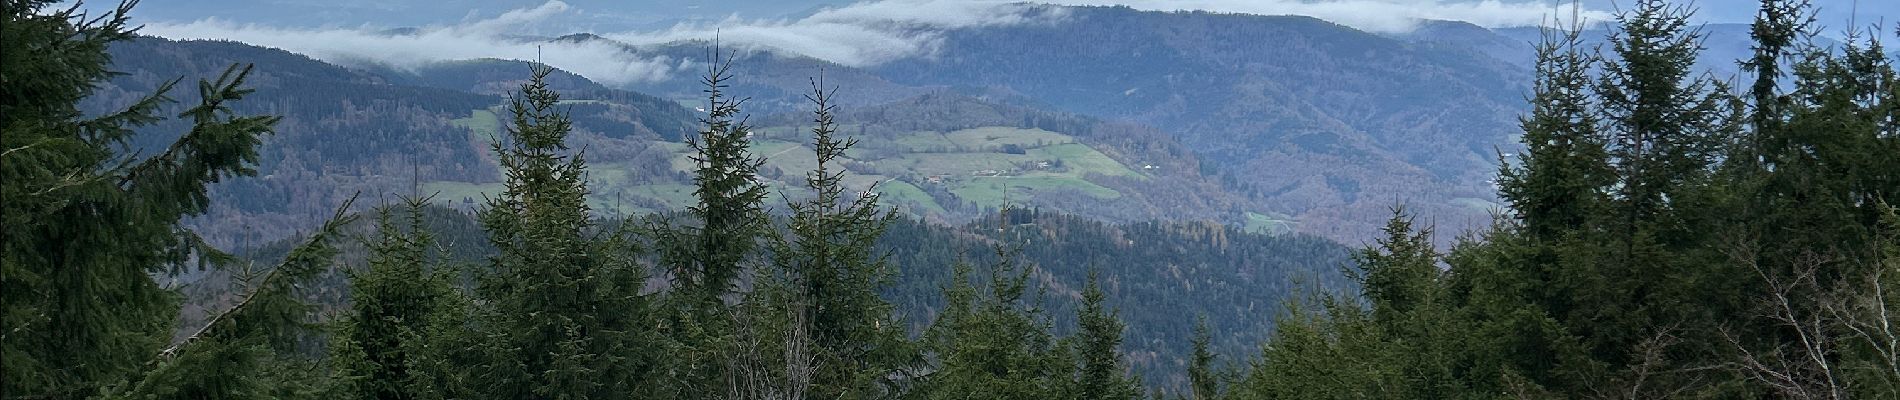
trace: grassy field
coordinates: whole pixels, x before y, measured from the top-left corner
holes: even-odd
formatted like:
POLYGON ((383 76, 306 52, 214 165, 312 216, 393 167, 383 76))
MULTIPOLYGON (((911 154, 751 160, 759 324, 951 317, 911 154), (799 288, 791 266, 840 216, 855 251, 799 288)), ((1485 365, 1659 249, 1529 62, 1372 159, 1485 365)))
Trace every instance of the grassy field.
POLYGON ((1009 203, 1019 203, 1040 193, 1053 191, 1072 190, 1094 197, 1104 199, 1120 198, 1121 194, 1113 190, 1088 181, 1068 176, 1034 174, 1018 176, 977 176, 961 181, 950 190, 958 197, 985 206, 999 206, 1005 204, 1006 195, 1009 203))
POLYGON ((1246 219, 1243 229, 1251 232, 1277 235, 1292 232, 1297 225, 1297 221, 1288 216, 1276 213, 1271 215, 1252 212, 1245 213, 1246 219))
POLYGON ((478 143, 490 143, 501 134, 501 124, 498 116, 494 111, 487 109, 472 110, 470 117, 456 119, 449 121, 454 125, 470 129, 470 139, 478 143))
POLYGON ((1142 175, 1102 153, 1084 145, 1071 143, 1032 149, 1029 153, 1042 155, 1046 158, 1061 159, 1068 168, 1083 173, 1096 173, 1108 176, 1142 177, 1142 175))
POLYGON ((1040 129, 1025 129, 1006 127, 980 127, 947 133, 942 135, 945 139, 962 147, 964 151, 994 151, 1007 143, 1026 147, 1039 147, 1076 142, 1073 137, 1040 129))
POLYGON ((880 201, 885 205, 898 207, 900 211, 908 213, 922 215, 947 213, 948 211, 920 188, 907 182, 897 181, 887 181, 878 186, 877 191, 881 197, 880 201))
MULTIPOLYGON (((1073 192, 1100 199, 1119 199, 1122 194, 1087 179, 1095 175, 1142 178, 1146 176, 1067 135, 1043 130, 1002 127, 983 127, 949 132, 917 132, 872 138, 854 148, 846 162, 844 184, 853 191, 876 185, 886 204, 914 214, 943 214, 951 211, 927 193, 928 188, 946 191, 963 201, 986 207, 1027 203, 1041 195, 1059 192, 1073 192), (1021 150, 1019 154, 1005 153, 1005 147, 1021 150)), ((783 209, 785 196, 798 199, 808 195, 802 178, 817 162, 809 147, 788 127, 758 128, 750 152, 766 159, 762 172, 771 193, 766 206, 783 209)), ((633 199, 648 199, 644 204, 660 203, 670 208, 683 208, 694 201, 690 182, 629 184, 630 166, 606 160, 593 160, 588 178, 595 207, 627 214, 656 211, 628 204, 633 199)), ((431 182, 426 188, 442 192, 445 199, 480 198, 483 193, 497 193, 499 183, 431 182)), ((471 130, 471 140, 488 141, 491 134, 499 134, 500 121, 492 110, 474 110, 471 116, 454 122, 471 130)), ((690 172, 695 165, 688 157, 692 149, 684 143, 657 143, 674 154, 672 169, 690 172)))

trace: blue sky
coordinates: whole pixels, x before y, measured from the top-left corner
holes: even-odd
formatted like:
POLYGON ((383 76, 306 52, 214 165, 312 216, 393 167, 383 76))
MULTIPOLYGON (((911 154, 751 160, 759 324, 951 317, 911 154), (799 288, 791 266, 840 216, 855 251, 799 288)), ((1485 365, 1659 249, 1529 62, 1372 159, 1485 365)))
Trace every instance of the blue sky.
MULTIPOLYGON (((449 24, 543 4, 543 0, 143 0, 136 16, 149 21, 191 21, 209 17, 236 22, 295 27, 351 27, 364 26, 397 27, 449 24)), ((570 21, 575 27, 596 30, 620 30, 669 25, 684 20, 716 20, 736 16, 743 18, 782 18, 799 16, 819 8, 845 6, 854 2, 846 0, 562 0, 579 11, 570 21)), ((1814 0, 1824 24, 1831 26, 1845 25, 1850 16, 1863 25, 1885 19, 1889 28, 1900 15, 1900 0, 1814 0)), ((1168 8, 1242 11, 1259 4, 1284 0, 1199 0, 1055 1, 1059 3, 1128 3, 1139 8, 1168 8)), ((1757 3, 1753 0, 1703 0, 1695 2, 1703 22, 1745 22, 1751 18, 1757 3)), ((1482 3, 1486 1, 1442 0, 1319 0, 1300 3, 1359 3, 1440 6, 1482 3)), ((1632 0, 1584 0, 1586 9, 1615 10, 1618 4, 1629 5, 1632 0)), ((1551 4, 1547 1, 1494 0, 1490 3, 1523 4, 1551 4)), ((112 2, 93 0, 90 5, 104 8, 112 2)), ((1384 7, 1365 8, 1364 13, 1380 13, 1384 7)))

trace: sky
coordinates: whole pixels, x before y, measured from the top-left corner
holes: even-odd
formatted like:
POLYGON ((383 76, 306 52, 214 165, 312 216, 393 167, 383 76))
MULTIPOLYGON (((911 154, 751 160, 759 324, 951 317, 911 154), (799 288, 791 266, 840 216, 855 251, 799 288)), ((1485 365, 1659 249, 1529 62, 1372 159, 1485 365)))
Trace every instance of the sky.
MULTIPOLYGON (((135 15, 144 20, 177 22, 211 18, 284 27, 404 27, 453 23, 480 16, 539 6, 545 0, 143 0, 135 15)), ((1399 14, 1432 17, 1455 17, 1483 25, 1481 19, 1495 19, 1512 8, 1550 9, 1552 0, 1101 0, 1051 0, 1055 3, 1082 4, 1126 4, 1137 8, 1163 10, 1192 9, 1216 11, 1384 15, 1399 14)), ((659 27, 685 21, 737 18, 762 19, 798 17, 824 7, 842 7, 857 3, 851 0, 562 0, 583 13, 567 21, 578 28, 617 30, 659 27)), ((1900 18, 1900 0, 1814 0, 1823 21, 1845 21, 1852 17, 1863 23, 1900 18)), ((1703 22, 1746 22, 1753 16, 1757 0, 1699 0, 1694 3, 1703 22)), ((1584 0, 1585 9, 1610 11, 1630 4, 1633 0, 1584 0)), ((92 0, 92 7, 109 7, 112 0, 92 0)), ((991 0, 972 0, 978 3, 996 3, 991 0)))
MULTIPOLYGON (((521 35, 550 36, 586 32, 637 45, 717 37, 731 46, 811 56, 851 66, 869 66, 901 58, 930 54, 942 31, 949 29, 1060 22, 1063 10, 1009 0, 381 0, 145 0, 133 11, 145 34, 176 39, 224 39, 283 49, 341 64, 372 62, 407 69, 435 62, 485 57, 520 59, 539 57, 549 64, 612 85, 664 79, 693 70, 692 61, 632 55, 604 42, 547 44, 518 41, 521 35), (393 28, 415 28, 411 34, 391 35, 384 31, 393 28)), ((1394 33, 1409 31, 1419 19, 1461 20, 1488 27, 1532 26, 1570 15, 1572 7, 1539 0, 1045 0, 1059 5, 1123 5, 1145 10, 1198 10, 1269 15, 1309 15, 1371 32, 1394 33)), ((1825 26, 1863 25, 1900 20, 1900 0, 1813 0, 1825 26)), ((1752 16, 1756 0, 1702 0, 1696 3, 1700 22, 1747 22, 1752 16)), ((1584 0, 1579 13, 1588 21, 1602 21, 1633 0, 1584 0)), ((87 5, 97 10, 117 3, 95 0, 87 5)))

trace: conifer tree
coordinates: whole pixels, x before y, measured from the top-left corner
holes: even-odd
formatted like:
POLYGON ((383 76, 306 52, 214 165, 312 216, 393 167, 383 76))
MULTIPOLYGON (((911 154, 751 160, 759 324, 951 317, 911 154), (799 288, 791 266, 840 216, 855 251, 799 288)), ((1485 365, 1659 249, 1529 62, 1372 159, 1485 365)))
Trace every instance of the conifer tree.
POLYGON ((1076 381, 1070 395, 1076 399, 1138 399, 1141 395, 1140 382, 1125 375, 1125 365, 1120 354, 1121 336, 1124 325, 1105 304, 1106 295, 1100 286, 1097 272, 1091 271, 1082 293, 1083 302, 1078 314, 1079 333, 1071 340, 1074 353, 1078 356, 1080 363, 1076 381))
POLYGON ((343 322, 331 357, 339 372, 339 384, 346 388, 342 395, 360 398, 383 399, 422 399, 467 397, 466 384, 453 378, 449 351, 467 345, 456 341, 466 317, 463 300, 435 249, 436 243, 422 217, 429 199, 425 197, 404 198, 403 225, 397 225, 390 207, 381 208, 378 223, 380 238, 368 246, 370 253, 367 267, 350 275, 351 311, 343 322))
POLYGON ((315 307, 304 302, 311 279, 330 268, 338 252, 334 243, 354 217, 346 212, 353 205, 354 197, 342 204, 332 217, 291 251, 275 266, 261 270, 246 267, 235 272, 242 296, 238 303, 211 317, 203 326, 175 341, 142 365, 147 368, 137 379, 107 387, 104 399, 252 399, 319 398, 326 385, 315 372, 320 366, 318 357, 302 348, 313 339, 315 307))
MULTIPOLYGON (((1900 148, 1890 139, 1895 111, 1894 86, 1900 86, 1890 59, 1876 36, 1863 40, 1853 37, 1835 54, 1820 48, 1807 48, 1792 67, 1796 90, 1786 95, 1767 94, 1779 109, 1776 113, 1757 117, 1765 126, 1753 132, 1754 156, 1762 165, 1750 177, 1751 215, 1762 228, 1763 256, 1798 257, 1803 248, 1867 249, 1878 223, 1879 201, 1900 194, 1900 179, 1887 172, 1900 167, 1900 161, 1882 156, 1900 148)), ((1841 261, 1866 259, 1869 255, 1863 249, 1855 254, 1840 254, 1841 261)), ((1843 275, 1831 273, 1829 279, 1843 275)))
POLYGON ((815 194, 810 199, 788 203, 792 213, 785 236, 773 237, 773 272, 761 278, 756 300, 777 306, 782 320, 807 323, 813 363, 811 390, 814 398, 886 398, 899 392, 893 380, 915 360, 900 321, 895 318, 893 307, 879 296, 878 291, 890 278, 892 271, 884 255, 874 253, 873 246, 895 216, 894 211, 879 206, 874 186, 849 196, 843 183, 845 154, 857 140, 837 137, 832 95, 836 92, 814 79, 813 92, 807 97, 814 105, 813 151, 818 164, 806 174, 805 185, 815 194))
POLYGON ((1595 63, 1594 55, 1582 50, 1581 30, 1550 32, 1538 48, 1530 115, 1520 118, 1524 148, 1515 166, 1505 162, 1499 173, 1499 196, 1510 203, 1512 211, 1526 233, 1542 240, 1556 240, 1562 233, 1583 225, 1590 215, 1597 214, 1607 199, 1603 192, 1616 180, 1610 166, 1603 136, 1598 133, 1599 119, 1592 106, 1591 73, 1595 63))
POLYGON ((1018 265, 1010 252, 998 249, 997 258, 988 268, 989 285, 980 288, 972 283, 972 267, 966 263, 956 263, 951 284, 945 288, 945 308, 925 332, 923 340, 938 361, 933 371, 922 378, 917 387, 917 396, 927 399, 968 399, 972 398, 1018 400, 1056 398, 1062 396, 1074 370, 1073 363, 1048 333, 1049 329, 1038 308, 1027 297, 1029 269, 1018 265))
POLYGON ((1212 400, 1220 397, 1220 376, 1214 364, 1217 355, 1211 349, 1212 339, 1205 315, 1197 316, 1191 344, 1192 350, 1187 371, 1192 399, 1197 400, 1212 400))
POLYGON ((1499 222, 1487 235, 1487 244, 1459 246, 1452 254, 1457 266, 1448 282, 1464 308, 1484 321, 1471 329, 1478 338, 1472 352, 1481 354, 1498 373, 1521 381, 1513 384, 1524 390, 1553 383, 1558 358, 1578 358, 1577 354, 1561 354, 1573 338, 1554 316, 1568 316, 1577 306, 1578 292, 1601 290, 1603 277, 1591 263, 1601 256, 1586 255, 1603 251, 1598 232, 1612 201, 1609 191, 1618 178, 1609 158, 1607 136, 1602 133, 1602 110, 1593 106, 1596 98, 1592 79, 1599 56, 1582 49, 1582 30, 1575 26, 1566 30, 1548 31, 1538 50, 1531 114, 1520 119, 1524 148, 1516 165, 1505 163, 1499 174, 1499 196, 1509 202, 1513 219, 1499 222))
POLYGON ((762 204, 767 191, 756 174, 764 161, 749 154, 751 128, 739 117, 744 99, 729 98, 724 91, 731 76, 732 58, 715 57, 702 80, 707 95, 706 116, 701 119, 702 131, 688 143, 696 153, 691 158, 697 165, 694 177, 697 201, 688 211, 699 225, 684 234, 671 234, 666 241, 678 243, 667 248, 672 255, 669 267, 676 290, 698 301, 710 304, 732 289, 744 267, 742 263, 755 252, 759 240, 765 231, 762 204))
POLYGON ((1250 371, 1226 393, 1227 398, 1253 400, 1292 398, 1402 398, 1403 386, 1395 385, 1398 366, 1390 362, 1390 353, 1408 350, 1387 344, 1382 331, 1371 321, 1371 314, 1357 302, 1326 295, 1289 301, 1286 310, 1276 317, 1272 333, 1250 371))
MULTIPOLYGON (((1891 310, 1882 293, 1891 289, 1892 262, 1883 262, 1882 248, 1895 236, 1883 220, 1900 184, 1900 162, 1890 155, 1900 150, 1900 137, 1892 136, 1895 107, 1900 107, 1900 82, 1877 37, 1861 38, 1859 27, 1850 27, 1848 40, 1836 49, 1806 44, 1797 49, 1772 52, 1760 49, 1752 68, 1759 82, 1792 78, 1791 90, 1759 83, 1754 94, 1754 130, 1738 150, 1740 161, 1726 171, 1744 197, 1740 202, 1743 214, 1717 232, 1732 239, 1718 246, 1734 270, 1752 277, 1737 285, 1736 297, 1751 300, 1742 305, 1755 312, 1722 334, 1734 370, 1762 387, 1761 392, 1790 397, 1891 397, 1900 378, 1889 350, 1883 361, 1872 361, 1855 348, 1893 347, 1893 336, 1886 328, 1867 328, 1887 317, 1870 317, 1891 310), (1791 55, 1785 77, 1776 69, 1755 66, 1783 67, 1770 56, 1791 55)), ((1759 47, 1812 34, 1806 2, 1765 0, 1754 32, 1759 47)))
POLYGON ((1384 230, 1386 237, 1377 239, 1377 248, 1368 248, 1354 254, 1355 268, 1346 271, 1348 277, 1359 283, 1377 321, 1382 324, 1394 324, 1406 314, 1436 300, 1439 280, 1438 256, 1430 239, 1431 228, 1415 228, 1413 219, 1400 207, 1396 207, 1384 230))
MULTIPOLYGON (((1798 40, 1808 34, 1814 21, 1810 13, 1808 0, 1763 0, 1759 8, 1756 19, 1751 23, 1750 32, 1754 45, 1752 58, 1741 62, 1742 71, 1756 74, 1748 92, 1754 108, 1750 114, 1750 122, 1754 131, 1749 142, 1740 143, 1744 149, 1755 150, 1767 145, 1762 140, 1771 140, 1781 129, 1787 106, 1780 94, 1785 62, 1797 52, 1798 40)), ((1761 165, 1763 154, 1738 154, 1728 162, 1752 167, 1761 165)))
POLYGON ((1346 273, 1361 285, 1360 296, 1324 294, 1289 304, 1288 310, 1276 320, 1275 331, 1253 371, 1231 392, 1239 399, 1304 398, 1447 398, 1479 388, 1494 388, 1495 375, 1471 376, 1463 374, 1474 351, 1465 347, 1470 338, 1467 321, 1456 313, 1437 263, 1439 256, 1433 247, 1430 228, 1415 227, 1412 216, 1397 207, 1378 242, 1355 253, 1355 266, 1346 273))
POLYGON ((485 385, 481 394, 503 398, 625 398, 649 389, 641 378, 653 364, 651 332, 646 324, 647 301, 640 293, 645 280, 624 230, 606 231, 598 227, 588 213, 584 155, 565 153, 571 121, 558 107, 559 95, 549 88, 545 78, 554 70, 544 64, 533 67, 531 78, 510 101, 511 121, 505 138, 492 146, 505 175, 504 189, 478 216, 498 254, 490 259, 492 271, 480 284, 488 352, 493 358, 478 379, 485 385))
MULTIPOLYGON (((19 397, 80 398, 96 395, 107 385, 127 384, 158 367, 169 368, 184 359, 153 360, 170 338, 179 302, 151 276, 178 273, 188 268, 233 265, 234 258, 211 247, 180 222, 206 212, 208 187, 225 179, 252 174, 260 138, 270 133, 277 117, 234 115, 229 106, 251 92, 243 87, 251 68, 232 65, 216 80, 197 84, 200 102, 178 116, 192 121, 191 130, 167 147, 144 157, 122 150, 138 129, 161 121, 160 109, 173 102, 168 95, 176 80, 121 110, 96 117, 85 117, 76 105, 112 75, 107 47, 135 35, 126 18, 136 1, 124 1, 106 15, 94 16, 49 0, 6 0, 0 32, 0 154, 0 237, 0 302, 6 327, 0 338, 0 392, 19 397)), ((218 353, 235 359, 253 354, 218 353)))
POLYGON ((1568 267, 1573 276, 1590 280, 1571 293, 1576 305, 1557 317, 1581 332, 1592 358, 1601 361, 1602 370, 1580 374, 1630 383, 1661 384, 1645 371, 1681 367, 1691 349, 1671 346, 1672 337, 1712 333, 1713 320, 1695 304, 1714 305, 1711 310, 1733 306, 1708 302, 1708 292, 1721 290, 1723 276, 1732 276, 1737 272, 1699 267, 1715 257, 1704 245, 1714 238, 1700 234, 1725 215, 1715 209, 1725 200, 1711 179, 1717 156, 1739 127, 1740 110, 1724 83, 1696 73, 1693 65, 1700 48, 1700 32, 1689 27, 1689 9, 1660 0, 1643 0, 1617 18, 1620 29, 1611 37, 1613 61, 1604 63, 1597 89, 1611 161, 1618 177, 1609 192, 1612 200, 1605 212, 1595 213, 1596 237, 1578 244, 1581 252, 1598 254, 1597 259, 1568 267))
POLYGON ((1512 204, 1513 217, 1457 245, 1443 259, 1450 269, 1437 270, 1426 239, 1400 219, 1388 225, 1387 239, 1357 257, 1365 303, 1328 295, 1298 304, 1280 320, 1255 369, 1231 394, 1238 398, 1661 397, 1722 398, 1842 398, 1891 396, 1900 374, 1890 373, 1892 347, 1892 328, 1874 328, 1891 307, 1892 263, 1878 251, 1895 237, 1880 225, 1900 169, 1900 141, 1891 133, 1898 98, 1891 59, 1871 40, 1828 51, 1795 42, 1809 34, 1805 1, 1765 0, 1755 28, 1757 53, 1743 64, 1756 74, 1750 97, 1752 109, 1691 67, 1700 44, 1683 8, 1646 0, 1619 17, 1610 55, 1600 62, 1577 50, 1573 31, 1542 46, 1532 113, 1523 120, 1526 150, 1519 163, 1501 168, 1500 195, 1512 204))
POLYGON ((1700 179, 1707 175, 1719 145, 1728 138, 1725 89, 1720 82, 1696 73, 1693 65, 1700 48, 1701 33, 1688 27, 1688 9, 1662 0, 1640 0, 1631 11, 1618 15, 1619 29, 1612 36, 1613 61, 1602 64, 1603 72, 1597 89, 1605 114, 1604 120, 1611 140, 1610 156, 1621 178, 1618 187, 1620 225, 1628 236, 1635 222, 1672 217, 1671 208, 1700 179))
POLYGON ((749 355, 743 345, 752 340, 735 336, 733 323, 744 316, 733 313, 723 296, 732 291, 756 254, 769 226, 762 205, 766 192, 756 173, 765 160, 749 154, 750 127, 739 117, 743 100, 729 97, 724 91, 731 76, 732 60, 715 47, 710 50, 714 56, 702 80, 707 97, 706 116, 701 119, 702 130, 687 143, 695 152, 691 157, 697 166, 694 175, 696 204, 689 206, 685 223, 659 226, 650 229, 660 252, 660 261, 673 285, 665 299, 663 328, 677 353, 668 364, 665 381, 672 387, 667 391, 677 398, 715 398, 742 378, 734 367, 749 355))

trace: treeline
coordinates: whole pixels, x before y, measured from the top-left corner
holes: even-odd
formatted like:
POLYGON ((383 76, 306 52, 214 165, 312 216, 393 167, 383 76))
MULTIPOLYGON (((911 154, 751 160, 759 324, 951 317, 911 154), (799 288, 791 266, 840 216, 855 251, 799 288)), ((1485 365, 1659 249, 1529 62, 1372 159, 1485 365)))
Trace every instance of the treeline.
POLYGON ((281 119, 235 114, 229 105, 246 97, 250 67, 232 66, 217 81, 200 84, 201 104, 186 111, 192 128, 162 153, 141 159, 122 151, 133 127, 159 121, 168 86, 119 113, 88 119, 75 106, 110 74, 107 45, 133 36, 125 18, 132 2, 99 19, 38 0, 10 0, 7 9, 6 202, 6 398, 891 398, 1133 398, 1142 392, 1119 355, 1122 329, 1095 281, 1085 286, 1078 333, 1056 337, 1033 289, 1031 272, 1002 244, 988 263, 960 263, 944 293, 945 306, 917 339, 879 293, 893 271, 874 246, 895 215, 871 193, 845 190, 840 158, 856 141, 836 136, 828 88, 813 83, 815 169, 804 180, 815 196, 787 204, 793 213, 782 227, 764 213, 766 189, 755 177, 762 160, 748 153, 749 128, 739 119, 739 102, 722 93, 730 62, 714 63, 707 73, 708 113, 693 140, 697 202, 678 218, 606 225, 589 212, 585 154, 566 145, 572 122, 545 81, 553 69, 539 65, 506 106, 504 137, 492 144, 505 188, 475 215, 493 252, 475 268, 457 268, 421 221, 427 198, 408 198, 405 219, 385 210, 363 270, 350 274, 350 305, 328 336, 315 323, 308 284, 331 265, 352 216, 341 210, 273 267, 253 269, 200 240, 179 222, 207 211, 206 185, 255 172, 259 142, 281 119), (203 326, 169 340, 178 298, 150 276, 206 268, 235 269, 245 290, 231 307, 206 318, 203 326))
MULTIPOLYGON (((691 110, 666 99, 635 92, 610 88, 572 73, 558 70, 549 76, 549 84, 569 99, 600 101, 570 105, 578 127, 602 135, 616 138, 628 136, 655 136, 668 142, 681 142, 694 131, 691 110), (610 114, 592 110, 572 110, 575 108, 614 108, 610 114)), ((478 59, 427 64, 410 71, 386 66, 370 66, 370 71, 390 78, 393 83, 486 94, 505 95, 515 90, 514 83, 522 79, 521 71, 529 67, 527 62, 493 59, 478 59)))
POLYGON ((1740 63, 1754 75, 1739 88, 1691 70, 1700 42, 1686 6, 1645 0, 1615 18, 1619 28, 1602 50, 1583 47, 1575 33, 1551 31, 1539 54, 1532 113, 1522 118, 1524 151, 1500 170, 1499 189, 1512 214, 1443 252, 1431 247, 1433 232, 1401 211, 1385 228, 1386 237, 1360 254, 1354 273, 1362 294, 1313 295, 1280 319, 1260 358, 1223 385, 1223 398, 1900 398, 1900 329, 1893 324, 1900 300, 1900 219, 1892 202, 1900 193, 1900 84, 1876 32, 1854 31, 1838 49, 1805 45, 1816 31, 1806 1, 1764 0, 1753 28, 1756 53, 1740 63))
MULTIPOLYGON (((253 63, 257 66, 246 87, 257 90, 231 108, 236 113, 282 117, 259 147, 258 179, 239 179, 212 187, 212 211, 195 219, 194 230, 220 246, 239 247, 290 236, 315 224, 354 192, 377 193, 407 189, 413 180, 488 183, 501 180, 484 148, 494 132, 490 117, 504 92, 515 90, 528 67, 525 62, 482 60, 432 65, 414 72, 389 68, 353 69, 332 65, 294 53, 228 41, 178 40, 140 36, 109 45, 117 74, 100 84, 79 106, 88 115, 105 114, 138 100, 179 76, 212 76, 234 62, 253 63)), ((575 123, 577 146, 599 157, 638 166, 644 174, 630 179, 683 183, 687 178, 670 170, 674 152, 650 144, 680 140, 693 130, 692 110, 652 96, 606 88, 581 77, 556 71, 550 82, 577 101, 565 105, 575 123)), ((136 128, 129 145, 147 155, 169 145, 191 127, 188 121, 172 119, 136 128)), ((196 93, 180 89, 171 95, 183 103, 196 103, 196 93)), ((171 106, 160 112, 174 115, 184 107, 171 106)))
MULTIPOLYGON (((250 67, 234 66, 199 88, 184 135, 150 156, 128 152, 133 127, 161 122, 166 90, 139 98, 121 112, 86 117, 76 106, 110 75, 107 45, 130 38, 126 4, 103 18, 78 15, 47 0, 6 0, 0 179, 4 316, 3 398, 915 398, 919 399, 1314 398, 1652 398, 1685 397, 1887 398, 1900 396, 1900 331, 1891 324, 1900 285, 1900 216, 1889 202, 1900 183, 1900 78, 1876 39, 1852 40, 1840 50, 1801 45, 1812 30, 1805 3, 1764 0, 1746 90, 1690 72, 1698 42, 1684 10, 1659 0, 1638 1, 1605 52, 1581 47, 1576 35, 1556 31, 1540 51, 1533 113, 1523 118, 1525 151, 1500 169, 1499 188, 1512 213, 1446 251, 1434 248, 1433 231, 1399 209, 1376 244, 1354 254, 1352 292, 1320 280, 1311 296, 1292 299, 1253 358, 1222 361, 1206 320, 1192 333, 1185 390, 1148 392, 1132 369, 1110 292, 1132 284, 1086 276, 1070 329, 1044 299, 1061 288, 1024 260, 1045 257, 1102 263, 1098 271, 1138 268, 1119 255, 1192 251, 1245 259, 1278 247, 1225 239, 1231 227, 1160 224, 1129 226, 1122 231, 1170 230, 1196 241, 1134 243, 1163 233, 1090 238, 1104 231, 1024 209, 1000 212, 989 233, 961 238, 991 249, 988 255, 959 254, 930 317, 909 321, 896 307, 926 289, 891 284, 907 252, 882 250, 896 216, 873 194, 843 188, 841 158, 856 142, 837 134, 829 87, 813 82, 811 139, 818 164, 803 180, 813 196, 786 203, 790 217, 771 219, 739 103, 724 92, 730 61, 708 66, 706 113, 693 136, 695 204, 676 217, 602 221, 590 212, 586 155, 566 142, 574 126, 541 65, 509 100, 502 139, 491 144, 505 187, 474 216, 485 251, 441 246, 424 196, 382 208, 361 269, 349 272, 349 302, 327 325, 308 299, 334 261, 353 216, 341 210, 272 266, 258 268, 208 245, 180 222, 207 212, 209 184, 256 173, 259 143, 281 120, 232 111, 246 96, 250 67), (230 307, 203 316, 203 325, 174 336, 180 296, 151 278, 209 269, 231 272, 242 286, 230 307)), ((1168 304, 1170 293, 1127 292, 1124 298, 1168 304)), ((1251 288, 1214 285, 1215 297, 1251 288)))
MULTIPOLYGON (((1348 262, 1349 249, 1321 238, 1301 235, 1267 236, 1213 223, 1155 222, 1112 224, 1084 217, 1027 209, 1010 209, 1007 215, 961 225, 948 225, 907 218, 893 219, 877 240, 872 252, 887 256, 893 274, 877 291, 912 334, 925 330, 944 307, 944 287, 951 283, 956 262, 984 265, 998 260, 993 247, 1004 242, 1017 246, 1016 261, 1034 270, 1033 291, 1041 292, 1038 305, 1049 315, 1051 334, 1069 335, 1077 330, 1076 311, 1082 307, 1082 292, 1091 272, 1098 274, 1104 294, 1125 324, 1123 352, 1130 370, 1140 375, 1148 386, 1162 388, 1186 387, 1191 344, 1187 342, 1197 315, 1206 317, 1211 350, 1221 354, 1245 354, 1254 352, 1270 332, 1272 319, 1284 295, 1305 288, 1345 289, 1348 285, 1336 269, 1348 262)), ((443 263, 451 264, 455 275, 481 269, 497 250, 487 242, 487 233, 473 216, 458 210, 432 205, 419 212, 443 263)), ((351 289, 347 275, 365 270, 370 250, 357 240, 338 243, 338 270, 314 276, 304 300, 315 306, 317 315, 346 315, 351 289)), ((194 329, 212 315, 235 304, 245 293, 231 272, 212 271, 181 288, 185 300, 181 325, 194 329)), ((240 257, 264 262, 280 259, 300 242, 287 240, 241 251, 240 257)), ((361 220, 343 228, 347 234, 375 238, 378 231, 374 220, 361 220)), ((607 219, 602 224, 647 224, 672 215, 644 215, 630 221, 607 219)), ((409 217, 408 211, 397 206, 389 215, 399 221, 409 217)), ((784 216, 775 216, 777 226, 785 226, 784 216)), ((651 254, 639 261, 652 265, 651 254)))

